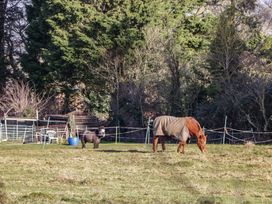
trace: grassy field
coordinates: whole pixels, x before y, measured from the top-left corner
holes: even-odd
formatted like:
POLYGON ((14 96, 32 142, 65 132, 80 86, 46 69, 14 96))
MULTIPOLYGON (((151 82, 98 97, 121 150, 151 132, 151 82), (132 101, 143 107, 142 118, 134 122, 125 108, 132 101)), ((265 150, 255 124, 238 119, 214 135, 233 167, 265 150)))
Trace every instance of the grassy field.
POLYGON ((158 204, 175 203, 231 203, 272 203, 272 146, 218 145, 208 145, 209 153, 205 155, 200 153, 195 144, 187 145, 185 155, 180 155, 175 152, 177 145, 168 143, 166 152, 151 153, 151 145, 135 144, 101 144, 99 150, 93 150, 89 143, 87 150, 82 150, 80 146, 76 147, 64 145, 46 145, 44 149, 42 145, 17 145, 0 143, 0 204, 18 204, 35 203, 39 204, 48 203, 56 204, 79 203, 87 204, 91 203, 154 203, 158 204))

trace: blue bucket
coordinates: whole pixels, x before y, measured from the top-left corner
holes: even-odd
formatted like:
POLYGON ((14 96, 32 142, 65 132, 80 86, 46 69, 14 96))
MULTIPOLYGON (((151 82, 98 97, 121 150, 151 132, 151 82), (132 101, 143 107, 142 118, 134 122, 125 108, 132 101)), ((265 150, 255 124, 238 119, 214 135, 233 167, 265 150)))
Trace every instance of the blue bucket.
POLYGON ((77 137, 69 137, 68 140, 68 144, 72 146, 77 146, 79 142, 79 138, 77 137))

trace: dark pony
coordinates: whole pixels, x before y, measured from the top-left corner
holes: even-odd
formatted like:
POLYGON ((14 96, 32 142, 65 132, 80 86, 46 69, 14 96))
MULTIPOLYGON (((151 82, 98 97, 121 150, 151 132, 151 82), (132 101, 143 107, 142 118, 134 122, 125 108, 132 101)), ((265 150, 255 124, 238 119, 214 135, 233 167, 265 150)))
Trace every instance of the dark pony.
POLYGON ((86 148, 86 144, 87 142, 92 143, 94 144, 93 148, 99 148, 99 146, 101 138, 105 137, 105 130, 104 126, 100 126, 97 130, 93 131, 90 131, 86 130, 83 132, 79 133, 79 137, 81 141, 82 145, 82 148, 86 148))

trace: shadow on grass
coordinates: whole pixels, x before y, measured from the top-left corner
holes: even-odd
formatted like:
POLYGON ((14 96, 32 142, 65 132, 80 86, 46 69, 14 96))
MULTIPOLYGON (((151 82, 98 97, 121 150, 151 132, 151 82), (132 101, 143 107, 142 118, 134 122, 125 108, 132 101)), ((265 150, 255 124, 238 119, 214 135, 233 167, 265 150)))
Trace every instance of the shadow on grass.
POLYGON ((204 196, 206 197, 201 197, 197 200, 197 204, 219 204, 223 202, 224 201, 220 198, 218 197, 214 197, 204 196))
POLYGON ((39 192, 30 192, 32 193, 22 196, 22 199, 25 199, 33 201, 34 200, 53 200, 53 195, 47 193, 39 192))
POLYGON ((0 181, 0 204, 6 204, 11 203, 5 191, 5 187, 4 183, 0 181))
POLYGON ((116 150, 110 149, 112 150, 96 150, 94 151, 103 152, 118 153, 126 152, 133 153, 152 153, 150 151, 146 151, 136 150, 116 150))

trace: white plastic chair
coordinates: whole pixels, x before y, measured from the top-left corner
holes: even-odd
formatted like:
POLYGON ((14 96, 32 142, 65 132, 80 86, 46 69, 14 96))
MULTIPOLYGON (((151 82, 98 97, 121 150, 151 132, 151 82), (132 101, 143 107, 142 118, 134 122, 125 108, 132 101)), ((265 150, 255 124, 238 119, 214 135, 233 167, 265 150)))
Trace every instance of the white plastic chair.
POLYGON ((59 143, 59 139, 57 135, 56 131, 52 130, 48 130, 47 128, 42 128, 40 131, 40 133, 42 140, 44 144, 48 141, 49 144, 53 142, 54 141, 56 141, 56 143, 59 143))
POLYGON ((59 142, 58 137, 56 131, 52 130, 47 130, 46 132, 46 136, 47 134, 49 144, 53 142, 54 141, 56 141, 57 145, 59 142))

